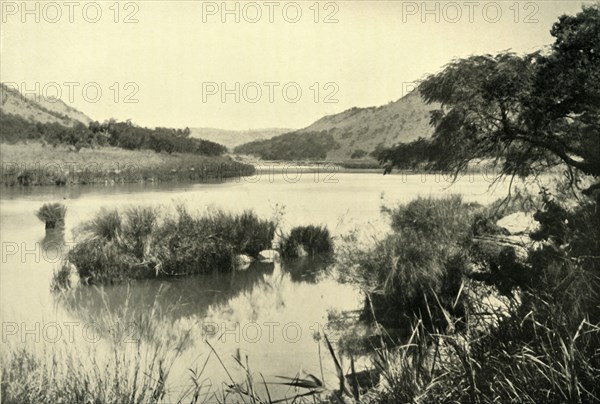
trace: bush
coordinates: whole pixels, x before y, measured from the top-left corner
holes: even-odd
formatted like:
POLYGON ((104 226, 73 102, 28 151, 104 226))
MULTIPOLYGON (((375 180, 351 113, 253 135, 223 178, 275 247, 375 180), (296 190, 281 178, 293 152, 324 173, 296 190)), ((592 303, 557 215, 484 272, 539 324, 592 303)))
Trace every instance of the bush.
POLYGON ((273 221, 260 219, 254 212, 247 210, 240 214, 233 217, 223 212, 218 212, 211 217, 212 226, 217 233, 225 235, 231 243, 236 246, 239 251, 252 257, 257 258, 260 251, 270 248, 275 232, 275 224, 273 221))
POLYGON ((107 210, 103 207, 100 212, 90 221, 83 224, 79 229, 83 232, 88 233, 90 237, 94 237, 107 240, 115 240, 121 232, 122 222, 121 216, 117 210, 107 210))
MULTIPOLYGON (((496 221, 498 204, 481 209, 453 200, 418 200, 392 211, 393 233, 377 243, 374 248, 349 254, 342 260, 368 294, 364 313, 373 312, 377 321, 390 328, 398 324, 407 331, 400 335, 400 346, 383 348, 375 353, 374 365, 383 377, 379 389, 367 393, 364 401, 377 403, 398 402, 553 402, 597 402, 600 395, 600 312, 598 305, 600 233, 600 216, 596 202, 581 199, 576 205, 561 196, 552 197, 543 190, 540 209, 534 216, 540 227, 529 235, 533 241, 525 257, 517 258, 514 248, 502 247, 482 254, 469 229, 483 230, 478 221, 483 219, 496 221), (478 278, 484 279, 485 283, 464 277, 472 265, 479 266, 478 278)), ((386 335, 398 336, 388 327, 386 335)))
POLYGON ((152 233, 155 227, 158 218, 156 210, 152 208, 138 207, 132 207, 125 212, 125 220, 122 229, 125 241, 129 241, 133 244, 127 246, 129 251, 138 259, 144 259, 149 253, 150 242, 152 233))
POLYGON ((58 226, 60 227, 64 226, 64 220, 66 213, 66 205, 59 203, 45 203, 40 209, 36 211, 36 215, 38 219, 45 223, 45 229, 53 229, 58 226))
MULTIPOLYGON (((152 208, 132 207, 122 214, 115 210, 102 210, 91 220, 80 227, 81 241, 68 253, 67 260, 74 265, 83 283, 92 284, 108 284, 133 279, 206 273, 212 271, 231 271, 234 267, 236 255, 245 254, 257 257, 260 250, 269 249, 275 232, 275 222, 260 219, 254 212, 248 211, 236 215, 218 211, 198 216, 190 214, 184 207, 178 207, 175 213, 161 216, 157 210, 152 208)), ((61 284, 65 275, 60 270, 55 276, 56 284, 61 284)))
POLYGON ((368 152, 364 150, 360 149, 357 149, 353 151, 350 157, 352 159, 359 159, 364 157, 368 155, 368 152))
POLYGON ((390 211, 392 233, 376 242, 374 247, 361 251, 356 249, 352 239, 339 261, 339 266, 350 280, 361 285, 367 292, 362 318, 368 320, 375 320, 387 327, 396 329, 400 334, 408 332, 415 319, 422 318, 427 329, 437 328, 442 329, 448 325, 445 311, 460 317, 465 315, 462 300, 458 298, 465 275, 469 273, 469 256, 471 231, 475 210, 472 205, 464 203, 458 195, 442 199, 420 198, 390 211))
POLYGON ((323 226, 318 226, 311 225, 307 226, 301 226, 293 228, 290 233, 282 238, 280 248, 282 257, 298 257, 300 254, 299 248, 302 248, 306 254, 313 256, 321 254, 327 254, 333 252, 333 241, 327 228, 323 226))

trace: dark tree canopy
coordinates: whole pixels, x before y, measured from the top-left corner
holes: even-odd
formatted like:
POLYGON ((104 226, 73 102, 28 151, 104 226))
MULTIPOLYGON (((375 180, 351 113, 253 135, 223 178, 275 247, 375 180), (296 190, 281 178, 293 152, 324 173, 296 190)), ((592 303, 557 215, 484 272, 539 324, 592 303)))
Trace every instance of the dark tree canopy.
POLYGON ((574 182, 582 175, 590 176, 596 180, 600 173, 600 5, 585 7, 575 16, 561 16, 550 30, 556 41, 549 49, 524 55, 507 52, 496 55, 481 55, 453 61, 440 72, 429 76, 420 84, 419 90, 427 103, 439 102, 442 108, 432 113, 431 122, 435 129, 432 139, 399 146, 379 153, 378 157, 388 168, 405 166, 414 149, 416 155, 425 155, 424 160, 430 168, 457 171, 465 169, 473 160, 488 159, 497 164, 501 175, 533 176, 560 165, 565 166, 574 182))

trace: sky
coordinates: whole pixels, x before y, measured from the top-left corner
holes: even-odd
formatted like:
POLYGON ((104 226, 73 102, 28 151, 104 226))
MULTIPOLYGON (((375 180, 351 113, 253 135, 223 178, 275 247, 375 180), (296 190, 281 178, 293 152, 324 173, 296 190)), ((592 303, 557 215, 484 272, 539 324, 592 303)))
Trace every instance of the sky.
POLYGON ((422 1, 255 1, 112 1, 0 2, 0 79, 26 93, 38 91, 41 97, 57 97, 100 122, 111 117, 150 127, 211 127, 240 130, 264 128, 303 128, 325 115, 337 113, 352 107, 379 106, 398 99, 412 89, 416 80, 441 70, 451 59, 509 50, 519 53, 530 52, 553 43, 548 30, 561 14, 576 14, 587 1, 456 1, 452 2, 422 1))

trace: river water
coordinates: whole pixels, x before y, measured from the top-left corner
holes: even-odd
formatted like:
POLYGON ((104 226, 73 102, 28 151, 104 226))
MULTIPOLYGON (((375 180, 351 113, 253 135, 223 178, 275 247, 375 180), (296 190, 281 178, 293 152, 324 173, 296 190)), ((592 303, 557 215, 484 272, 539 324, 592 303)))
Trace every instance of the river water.
MULTIPOLYGON (((230 369, 236 368, 232 356, 248 357, 249 366, 270 381, 279 375, 292 377, 301 372, 318 374, 335 384, 335 372, 331 361, 323 352, 321 361, 315 332, 327 326, 329 311, 357 310, 362 304, 360 292, 352 286, 338 283, 325 263, 306 258, 284 263, 254 263, 247 270, 226 274, 194 276, 171 280, 151 280, 101 288, 81 288, 68 300, 56 296, 50 289, 50 280, 61 256, 74 241, 73 231, 79 224, 93 216, 101 207, 120 208, 132 205, 156 205, 165 210, 182 203, 197 213, 216 208, 236 212, 252 208, 261 217, 271 217, 276 212, 283 212, 283 228, 311 224, 326 224, 336 238, 355 229, 373 234, 384 232, 388 227, 386 219, 381 213, 381 206, 394 206, 422 195, 462 194, 465 200, 486 203, 505 195, 506 185, 489 190, 490 183, 482 177, 463 178, 452 185, 443 178, 432 176, 383 175, 371 173, 338 173, 325 175, 298 172, 287 177, 277 173, 210 184, 128 184, 102 186, 7 188, 2 190, 0 205, 2 260, 0 275, 0 300, 3 347, 34 343, 44 345, 46 350, 68 349, 70 344, 93 345, 95 353, 112 332, 101 319, 119 312, 132 323, 123 324, 123 344, 143 337, 141 327, 134 322, 140 313, 158 311, 160 333, 166 341, 184 333, 189 335, 185 351, 174 367, 172 378, 183 385, 190 368, 202 366, 212 346, 230 369), (65 234, 46 234, 43 225, 33 213, 43 202, 63 202, 67 207, 65 234)), ((214 387, 228 378, 217 359, 207 362, 205 373, 214 387)))

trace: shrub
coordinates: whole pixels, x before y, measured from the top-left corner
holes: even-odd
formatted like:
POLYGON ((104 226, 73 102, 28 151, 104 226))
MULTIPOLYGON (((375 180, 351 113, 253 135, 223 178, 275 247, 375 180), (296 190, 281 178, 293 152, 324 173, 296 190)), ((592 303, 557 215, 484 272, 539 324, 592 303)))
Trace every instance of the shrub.
POLYGON ((36 211, 36 215, 38 219, 45 223, 45 229, 53 229, 58 226, 60 227, 64 226, 64 220, 66 212, 66 205, 59 203, 45 203, 40 209, 36 211))
POLYGON ((293 228, 289 234, 282 237, 280 248, 283 257, 298 257, 300 247, 308 254, 312 256, 325 253, 325 254, 333 252, 333 241, 327 228, 323 226, 318 226, 311 225, 307 226, 300 226, 293 228))
MULTIPOLYGON (((261 250, 270 248, 275 229, 275 222, 260 219, 254 212, 248 211, 236 215, 218 211, 199 216, 190 214, 184 207, 178 207, 175 213, 161 216, 155 208, 132 207, 122 214, 115 210, 102 210, 91 220, 80 227, 81 240, 68 254, 67 259, 74 264, 83 283, 92 284, 107 284, 133 279, 161 276, 174 276, 230 270, 234 267, 236 255, 247 254, 256 257, 261 250)), ((55 276, 56 283, 61 285, 64 274, 59 271, 55 276)))
POLYGON ((364 157, 367 156, 368 152, 364 150, 360 149, 357 149, 353 151, 350 157, 352 159, 359 159, 364 157))
POLYGON ((178 275, 200 273, 204 273, 214 270, 227 271, 233 269, 234 249, 222 231, 224 224, 220 223, 222 229, 217 229, 216 222, 212 216, 194 217, 184 207, 178 207, 176 215, 165 218, 164 224, 156 232, 156 238, 161 241, 156 243, 157 248, 156 255, 162 272, 167 275, 178 275))
POLYGON ((121 216, 117 210, 107 210, 103 207, 97 215, 91 220, 83 224, 80 228, 81 231, 87 233, 92 237, 108 240, 115 240, 121 232, 122 222, 121 216))
POLYGON ((261 219, 252 211, 247 210, 240 214, 233 216, 224 212, 219 211, 208 217, 206 225, 210 227, 216 233, 227 239, 241 253, 257 258, 260 251, 270 248, 275 232, 275 222, 261 219))
POLYGON ((366 290, 366 297, 362 318, 377 321, 387 327, 396 329, 400 334, 408 332, 415 319, 422 318, 427 329, 442 328, 448 325, 445 312, 461 317, 465 315, 462 301, 458 298, 465 275, 470 272, 469 263, 470 238, 475 208, 463 202, 459 195, 442 199, 420 198, 390 211, 392 233, 382 239, 377 240, 374 246, 365 250, 357 250, 350 239, 344 255, 338 258, 340 268, 350 280, 359 284, 366 290))

